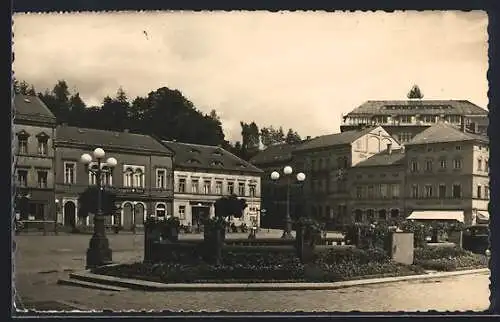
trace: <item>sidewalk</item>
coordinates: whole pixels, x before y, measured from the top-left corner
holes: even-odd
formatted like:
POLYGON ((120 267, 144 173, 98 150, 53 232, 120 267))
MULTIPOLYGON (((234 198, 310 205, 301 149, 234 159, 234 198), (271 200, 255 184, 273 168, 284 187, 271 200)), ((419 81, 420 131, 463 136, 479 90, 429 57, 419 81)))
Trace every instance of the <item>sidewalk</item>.
POLYGON ((489 269, 479 269, 449 272, 435 272, 422 275, 416 275, 392 277, 365 279, 339 282, 317 283, 251 283, 247 284, 243 283, 230 283, 226 284, 220 283, 177 283, 169 284, 125 278, 119 278, 110 276, 94 274, 87 271, 78 272, 70 274, 71 279, 98 284, 102 284, 116 286, 130 289, 146 291, 271 291, 306 290, 331 290, 356 286, 390 283, 414 280, 419 280, 441 278, 472 274, 484 274, 489 273, 489 269))

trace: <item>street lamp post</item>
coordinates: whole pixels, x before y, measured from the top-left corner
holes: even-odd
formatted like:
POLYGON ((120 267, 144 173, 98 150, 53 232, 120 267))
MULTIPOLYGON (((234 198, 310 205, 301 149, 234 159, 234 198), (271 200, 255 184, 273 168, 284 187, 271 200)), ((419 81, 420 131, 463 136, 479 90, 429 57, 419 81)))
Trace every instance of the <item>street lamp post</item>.
POLYGON ((92 169, 89 165, 92 161, 92 156, 86 153, 81 156, 80 161, 82 163, 86 166, 86 170, 92 173, 96 176, 96 182, 98 191, 97 196, 97 210, 94 216, 94 232, 89 244, 89 247, 87 251, 86 266, 88 268, 96 267, 111 263, 112 261, 112 251, 109 247, 109 242, 105 233, 105 219, 102 207, 102 188, 103 190, 101 179, 103 173, 110 171, 117 165, 117 160, 112 157, 108 158, 106 162, 102 162, 105 156, 105 151, 101 148, 97 148, 93 151, 93 155, 97 162, 97 169, 92 169), (102 169, 105 165, 108 169, 102 169))
MULTIPOLYGON (((285 225, 283 233, 281 238, 288 239, 294 238, 291 234, 292 226, 292 222, 290 214, 290 193, 291 181, 290 176, 293 172, 292 166, 285 166, 283 169, 283 173, 286 177, 287 181, 286 180, 287 185, 286 202, 286 210, 285 225)), ((296 174, 296 179, 300 184, 305 180, 306 176, 304 173, 300 172, 296 174)), ((271 172, 271 179, 275 182, 280 179, 280 173, 276 171, 271 172)))

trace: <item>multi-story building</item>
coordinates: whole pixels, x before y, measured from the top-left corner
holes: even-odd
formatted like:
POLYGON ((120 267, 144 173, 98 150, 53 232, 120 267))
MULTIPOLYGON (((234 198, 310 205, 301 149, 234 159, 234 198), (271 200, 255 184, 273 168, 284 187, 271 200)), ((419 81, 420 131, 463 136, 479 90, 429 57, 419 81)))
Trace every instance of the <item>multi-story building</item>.
POLYGON ((174 215, 178 216, 182 225, 189 225, 195 228, 203 225, 203 220, 215 215, 215 201, 223 196, 235 195, 246 200, 248 206, 244 211, 243 217, 239 219, 237 225, 244 223, 249 226, 253 224, 260 226, 261 188, 261 180, 262 170, 243 160, 218 146, 212 146, 183 143, 172 141, 162 141, 163 144, 175 153, 174 162, 174 184, 175 188, 174 197, 174 215))
POLYGON ((37 96, 16 95, 14 101, 14 136, 13 140, 15 160, 15 180, 16 195, 18 202, 22 198, 28 202, 27 213, 21 211, 21 219, 31 221, 53 221, 55 217, 54 172, 54 149, 53 142, 56 132, 56 118, 42 101, 37 96))
POLYGON ((348 181, 350 196, 348 210, 352 217, 352 222, 371 222, 375 221, 396 222, 405 218, 404 199, 403 195, 405 184, 406 166, 404 149, 392 149, 392 145, 389 144, 386 150, 382 151, 355 165, 350 169, 348 181))
POLYGON ((354 166, 370 157, 387 149, 388 144, 394 149, 399 149, 400 145, 382 127, 378 126, 317 137, 305 142, 295 149, 292 154, 295 164, 305 170, 306 177, 303 194, 306 201, 306 210, 314 217, 320 218, 334 225, 349 222, 351 217, 348 211, 348 204, 350 197, 348 180, 350 169, 354 166))
MULTIPOLYGON (((286 204, 287 182, 285 178, 275 181, 271 180, 271 173, 278 170, 283 176, 283 168, 286 166, 291 166, 295 174, 299 172, 304 172, 304 165, 296 164, 292 157, 292 152, 303 143, 295 144, 282 144, 272 145, 261 151, 252 158, 250 162, 263 171, 262 180, 262 207, 265 211, 261 219, 263 227, 276 228, 282 228, 284 223, 287 206, 286 204)), ((303 196, 300 192, 300 189, 291 189, 290 194, 290 213, 292 218, 299 216, 304 211, 301 207, 303 203, 303 196)))
POLYGON ((419 134, 410 142, 405 145, 406 155, 406 207, 412 218, 417 218, 417 212, 421 216, 441 214, 442 218, 435 217, 436 220, 457 219, 462 220, 467 224, 474 224, 478 218, 489 218, 488 210, 489 194, 489 157, 488 138, 483 135, 467 133, 445 123, 438 123, 419 134), (443 210, 454 216, 459 212, 462 218, 446 218, 447 214, 443 210))
MULTIPOLYGON (((63 125, 57 128, 56 151, 56 163, 55 187, 57 202, 61 205, 57 220, 65 226, 73 227, 77 225, 93 225, 92 214, 88 216, 79 216, 79 196, 90 186, 96 184, 96 177, 92 172, 86 171, 86 166, 79 162, 81 154, 90 153, 99 146, 105 150, 106 158, 113 157, 117 159, 118 163, 113 170, 102 177, 102 186, 116 194, 117 205, 120 210, 119 214, 112 216, 107 216, 106 220, 107 225, 121 225, 125 230, 142 227, 147 215, 165 216, 173 213, 173 152, 151 136, 130 133, 127 131, 119 132, 75 127, 63 125)), ((89 167, 97 167, 96 163, 92 162, 89 167)))
POLYGON ((361 125, 379 125, 384 127, 384 129, 402 144, 410 141, 414 136, 428 128, 434 124, 444 121, 459 128, 464 128, 474 133, 486 133, 488 125, 488 111, 466 100, 431 100, 409 99, 411 100, 389 101, 368 101, 342 117, 341 132, 353 130, 361 125))

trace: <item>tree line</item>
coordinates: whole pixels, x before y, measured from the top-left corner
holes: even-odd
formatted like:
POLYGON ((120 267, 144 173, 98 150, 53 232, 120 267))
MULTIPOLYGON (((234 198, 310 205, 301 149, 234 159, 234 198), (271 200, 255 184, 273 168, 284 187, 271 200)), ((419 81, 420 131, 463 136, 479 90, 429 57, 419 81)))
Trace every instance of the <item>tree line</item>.
POLYGON ((152 91, 143 97, 139 96, 131 99, 121 86, 113 96, 106 96, 99 106, 87 106, 80 96, 78 91, 70 92, 68 84, 65 80, 59 80, 51 90, 47 89, 42 92, 37 92, 34 86, 24 81, 14 80, 14 91, 18 94, 38 96, 48 107, 56 117, 58 124, 67 124, 73 126, 118 131, 128 130, 132 133, 139 133, 152 135, 164 140, 175 140, 180 142, 221 146, 243 159, 248 160, 258 152, 260 147, 266 147, 276 144, 293 144, 303 141, 299 133, 291 128, 285 133, 282 126, 277 127, 270 125, 260 127, 254 122, 240 122, 241 130, 241 140, 232 143, 226 140, 223 130, 221 121, 215 109, 206 114, 201 111, 178 90, 162 87, 152 91))

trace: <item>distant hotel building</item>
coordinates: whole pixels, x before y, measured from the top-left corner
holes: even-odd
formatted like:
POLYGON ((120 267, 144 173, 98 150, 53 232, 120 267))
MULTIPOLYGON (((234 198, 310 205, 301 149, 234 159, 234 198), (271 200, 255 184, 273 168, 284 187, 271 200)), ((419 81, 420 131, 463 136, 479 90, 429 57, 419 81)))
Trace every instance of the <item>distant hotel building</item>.
POLYGON ((45 104, 37 96, 16 95, 14 101, 14 136, 13 140, 14 154, 14 184, 16 191, 16 212, 21 215, 21 220, 32 221, 55 221, 54 168, 54 139, 56 135, 56 119, 45 104), (27 208, 21 212, 20 205, 24 202, 20 200, 26 200, 27 208))
POLYGON ((175 153, 174 162, 174 215, 179 217, 182 224, 191 226, 195 228, 202 225, 204 219, 215 216, 215 201, 223 196, 234 194, 241 198, 245 198, 248 206, 244 211, 244 215, 240 220, 236 220, 236 225, 244 223, 249 226, 253 223, 260 227, 261 189, 261 180, 262 170, 243 160, 220 147, 176 142, 172 141, 162 141, 163 144, 175 153))
POLYGON ((403 144, 410 141, 416 135, 434 124, 441 122, 446 122, 466 131, 486 134, 488 123, 488 111, 466 100, 430 100, 410 99, 412 100, 392 101, 368 101, 342 117, 341 132, 348 131, 355 129, 361 125, 373 126, 374 125, 380 125, 399 142, 403 144))

